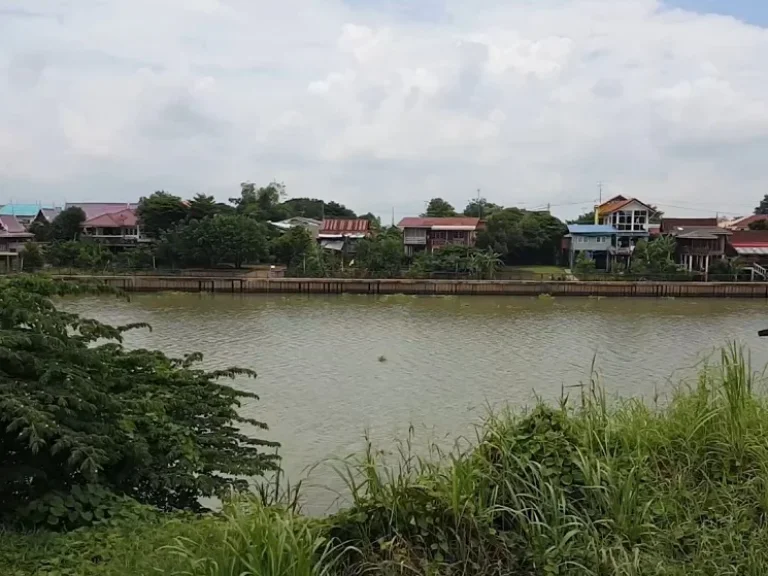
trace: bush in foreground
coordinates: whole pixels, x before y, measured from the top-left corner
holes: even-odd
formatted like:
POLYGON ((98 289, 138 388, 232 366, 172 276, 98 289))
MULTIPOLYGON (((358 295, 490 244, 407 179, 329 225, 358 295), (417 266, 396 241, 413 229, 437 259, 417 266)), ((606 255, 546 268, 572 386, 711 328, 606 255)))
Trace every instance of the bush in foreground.
POLYGON ((74 286, 34 276, 0 280, 0 520, 7 525, 74 527, 88 525, 127 512, 130 520, 140 517, 135 502, 164 510, 202 510, 199 498, 248 489, 248 478, 276 469, 276 457, 269 449, 276 444, 245 435, 242 427, 266 428, 261 422, 240 416, 237 410, 242 399, 256 396, 216 382, 218 378, 253 373, 235 368, 210 372, 199 368, 200 354, 174 360, 157 351, 127 350, 122 346, 122 334, 141 325, 114 327, 57 310, 50 297, 99 290, 98 286, 74 286))

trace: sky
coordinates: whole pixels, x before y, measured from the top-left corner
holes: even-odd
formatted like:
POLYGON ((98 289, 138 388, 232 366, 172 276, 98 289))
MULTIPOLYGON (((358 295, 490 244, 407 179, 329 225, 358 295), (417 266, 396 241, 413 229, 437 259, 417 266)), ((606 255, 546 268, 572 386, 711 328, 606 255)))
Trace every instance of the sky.
POLYGON ((349 0, 0 0, 0 202, 133 201, 160 188, 187 198, 202 192, 224 200, 238 194, 240 182, 283 182, 290 197, 310 196, 339 201, 357 211, 399 217, 421 213, 428 198, 441 196, 460 208, 479 193, 494 203, 531 208, 550 206, 554 214, 567 218, 589 209, 602 189, 603 199, 618 194, 635 196, 679 217, 749 213, 768 189, 768 1, 753 0, 349 0))

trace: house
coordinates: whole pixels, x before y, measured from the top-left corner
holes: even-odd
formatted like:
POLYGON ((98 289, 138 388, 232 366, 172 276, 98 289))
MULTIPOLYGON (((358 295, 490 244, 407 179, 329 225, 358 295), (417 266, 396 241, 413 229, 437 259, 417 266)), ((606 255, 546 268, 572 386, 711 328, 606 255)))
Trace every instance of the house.
POLYGON ((13 216, 21 224, 26 227, 35 219, 42 207, 38 204, 12 204, 14 203, 0 207, 0 216, 13 216))
POLYGON ((650 220, 657 213, 654 208, 634 198, 629 198, 619 195, 603 203, 595 208, 595 224, 611 226, 617 230, 616 242, 610 251, 611 260, 629 260, 636 244, 641 240, 649 238, 651 229, 650 220))
POLYGON ((304 217, 293 217, 282 221, 270 222, 271 225, 283 231, 287 231, 293 228, 298 227, 303 228, 309 232, 313 239, 316 239, 323 224, 322 221, 304 217))
POLYGON ((405 255, 411 257, 420 252, 433 252, 438 249, 451 245, 474 246, 477 238, 477 233, 482 227, 481 219, 472 217, 453 217, 441 218, 419 217, 408 217, 401 220, 397 227, 403 231, 405 255))
POLYGON ((23 224, 14 215, 0 215, 0 257, 4 262, 3 268, 8 271, 12 269, 14 261, 18 256, 25 243, 31 241, 35 236, 31 233, 27 232, 23 224))
POLYGON ((324 219, 317 236, 321 246, 329 250, 350 252, 354 251, 356 242, 370 235, 370 222, 365 219, 324 219))
POLYGON ((768 265, 768 230, 733 230, 728 245, 728 255, 738 257, 747 263, 754 264, 768 265))
POLYGON ((142 236, 136 212, 137 204, 123 203, 66 203, 65 208, 77 207, 82 209, 86 218, 82 225, 82 239, 97 242, 108 247, 121 248, 134 246, 145 240, 142 236))
POLYGON ((567 251, 570 268, 574 267, 579 254, 584 253, 586 257, 594 261, 596 269, 605 270, 610 269, 612 250, 616 244, 618 232, 613 226, 597 224, 595 225, 569 224, 568 233, 564 238, 563 248, 567 251))
POLYGON ((663 218, 661 224, 661 235, 674 237, 676 241, 676 251, 675 258, 677 262, 690 272, 702 272, 707 275, 712 261, 725 258, 727 250, 728 238, 733 233, 729 230, 718 226, 718 218, 663 218))

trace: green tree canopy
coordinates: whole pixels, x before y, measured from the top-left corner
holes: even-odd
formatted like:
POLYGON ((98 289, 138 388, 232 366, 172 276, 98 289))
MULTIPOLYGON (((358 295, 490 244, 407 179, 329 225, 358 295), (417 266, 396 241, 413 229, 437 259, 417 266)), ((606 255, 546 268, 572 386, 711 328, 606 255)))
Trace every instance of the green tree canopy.
POLYGON ((768 215, 768 194, 766 194, 754 211, 754 215, 768 215))
POLYGON ((517 208, 507 208, 494 213, 487 219, 485 229, 478 234, 477 244, 479 248, 489 249, 498 254, 506 264, 551 264, 556 261, 562 239, 567 229, 561 221, 547 212, 534 212, 521 210, 517 208))
POLYGON ((457 215, 455 208, 448 202, 441 198, 433 198, 428 203, 426 211, 420 216, 425 217, 452 217, 457 215))
POLYGON ((268 245, 266 225, 242 214, 216 216, 181 224, 164 236, 158 248, 158 254, 162 260, 200 266, 213 267, 227 263, 239 268, 246 263, 257 263, 265 259, 268 254, 268 245))
POLYGON ((218 383, 218 377, 255 376, 249 371, 233 368, 209 372, 199 368, 199 353, 175 360, 158 351, 124 349, 122 342, 124 332, 141 325, 114 327, 57 310, 50 297, 84 291, 80 288, 35 277, 0 279, 0 459, 4 462, 0 474, 0 514, 7 521, 44 521, 54 525, 78 525, 103 517, 105 500, 119 496, 164 509, 201 510, 200 497, 223 495, 230 489, 247 490, 247 478, 276 468, 276 457, 263 451, 275 444, 248 436, 240 427, 265 428, 262 422, 242 417, 237 410, 242 399, 256 396, 218 383))
POLYGON ((355 219, 357 216, 355 212, 345 206, 334 201, 325 203, 324 211, 324 218, 355 219))
POLYGON ((198 194, 188 202, 187 219, 203 220, 205 218, 214 216, 220 212, 220 206, 215 200, 213 196, 202 194, 198 194))
POLYGON ((27 242, 19 253, 22 259, 23 269, 26 272, 36 271, 43 267, 44 261, 42 251, 38 243, 34 242, 27 242))
POLYGON ((470 200, 464 210, 463 214, 468 217, 473 217, 486 219, 496 212, 503 209, 502 206, 488 202, 485 198, 476 199, 470 200))
POLYGON ((404 255, 403 241, 401 232, 396 228, 391 227, 375 236, 361 240, 358 244, 355 256, 355 267, 369 277, 385 277, 392 278, 397 277, 401 274, 404 255))
POLYGON ((297 216, 319 220, 323 220, 325 204, 323 200, 310 198, 293 198, 285 201, 283 204, 288 211, 290 216, 297 216))
POLYGON ((138 219, 144 235, 153 238, 160 238, 164 232, 171 230, 179 223, 186 219, 188 212, 188 208, 181 198, 159 190, 148 197, 141 198, 137 210, 138 219))
POLYGON ((273 182, 264 187, 258 188, 251 182, 243 182, 241 186, 241 194, 239 198, 231 198, 230 202, 234 204, 238 213, 263 221, 279 221, 288 217, 290 213, 288 208, 281 203, 286 193, 283 183, 273 182))
POLYGON ((276 261, 290 267, 298 268, 303 271, 306 265, 306 256, 310 251, 314 242, 313 238, 307 230, 300 226, 295 226, 276 238, 272 243, 272 251, 276 261))
POLYGON ((67 241, 78 240, 82 230, 82 225, 86 218, 84 211, 78 207, 69 207, 59 213, 51 224, 51 240, 67 241))
POLYGON ((654 240, 642 240, 638 242, 632 254, 631 265, 630 271, 634 274, 666 275, 675 273, 679 271, 679 266, 675 263, 674 258, 676 247, 676 240, 670 236, 663 236, 654 240))
POLYGON ((594 210, 592 210, 582 214, 573 220, 569 220, 567 224, 594 224, 595 220, 595 214, 594 210))

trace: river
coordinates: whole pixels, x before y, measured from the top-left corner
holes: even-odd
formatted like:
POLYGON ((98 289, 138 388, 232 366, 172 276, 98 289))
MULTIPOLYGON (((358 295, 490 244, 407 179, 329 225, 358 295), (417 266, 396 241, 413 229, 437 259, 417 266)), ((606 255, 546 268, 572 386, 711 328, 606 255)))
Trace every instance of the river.
MULTIPOLYGON (((294 481, 305 476, 307 467, 329 457, 342 457, 359 450, 365 430, 378 444, 392 446, 392 439, 405 437, 413 424, 418 443, 470 435, 489 407, 530 406, 538 396, 551 401, 590 379, 592 363, 610 396, 663 396, 696 373, 694 368, 729 340, 739 340, 751 349, 753 367, 762 368, 768 361, 768 340, 759 340, 757 330, 768 327, 768 303, 754 300, 541 299, 501 297, 473 297, 200 295, 168 293, 133 296, 130 301, 106 297, 66 300, 65 308, 113 324, 148 322, 154 330, 137 330, 126 335, 126 346, 161 349, 171 356, 203 351, 208 369, 237 365, 258 371, 257 380, 239 379, 234 384, 260 395, 260 400, 245 403, 244 414, 269 423, 268 438, 280 441, 286 475, 294 481)), ((317 486, 339 486, 328 466, 313 471, 307 488, 308 512, 321 512, 331 501, 317 486)))

